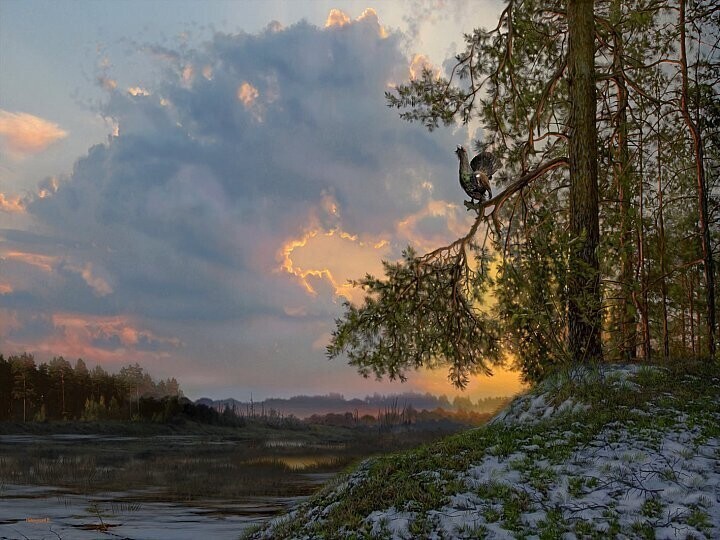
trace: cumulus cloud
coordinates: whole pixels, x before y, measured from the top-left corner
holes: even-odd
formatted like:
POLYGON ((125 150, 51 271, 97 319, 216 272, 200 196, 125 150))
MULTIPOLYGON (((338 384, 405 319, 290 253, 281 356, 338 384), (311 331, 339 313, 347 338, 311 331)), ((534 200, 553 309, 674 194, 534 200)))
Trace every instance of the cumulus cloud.
POLYGON ((454 134, 442 128, 429 135, 421 126, 407 124, 386 107, 384 94, 388 81, 405 81, 410 63, 402 51, 401 36, 381 28, 376 12, 368 10, 355 20, 332 11, 325 29, 303 22, 284 28, 275 24, 256 34, 217 34, 199 49, 143 47, 164 69, 157 85, 136 87, 136 81, 120 81, 107 93, 102 113, 119 127, 115 136, 89 150, 63 182, 46 186, 49 196, 32 198, 25 206, 38 225, 34 236, 12 234, 16 265, 29 265, 46 276, 23 278, 17 267, 2 302, 21 313, 29 306, 50 316, 35 332, 55 337, 42 343, 58 345, 66 338, 87 358, 92 351, 111 360, 120 349, 144 354, 142 345, 188 360, 193 353, 225 364, 253 365, 258 372, 282 369, 287 373, 323 373, 329 369, 353 377, 352 370, 338 362, 329 367, 317 350, 339 312, 339 298, 360 299, 346 281, 381 271, 381 259, 395 259, 408 242, 425 246, 441 239, 443 227, 457 234, 468 215, 456 207, 463 197, 457 182, 454 134), (121 330, 138 326, 104 319, 113 314, 128 322, 137 313, 163 333, 144 334, 121 330), (161 336, 184 336, 185 348, 161 336), (53 318, 54 312, 74 315, 53 318))
POLYGON ((330 11, 325 24, 325 27, 339 27, 344 26, 350 24, 351 20, 349 16, 341 10, 333 8, 330 11))
POLYGON ((338 229, 325 230, 315 229, 306 232, 299 238, 291 239, 284 244, 279 255, 282 270, 296 277, 304 289, 312 296, 316 296, 318 292, 312 283, 313 279, 325 280, 332 288, 334 294, 356 302, 362 299, 362 291, 351 284, 349 280, 359 278, 358 269, 362 268, 364 272, 378 274, 382 271, 381 260, 388 257, 390 250, 387 240, 379 239, 361 240, 359 237, 338 229))
POLYGON ((14 196, 6 195, 0 192, 0 211, 8 213, 25 213, 25 203, 23 199, 18 196, 14 196))
POLYGON ((56 124, 32 114, 20 112, 12 112, 0 109, 0 146, 10 155, 17 158, 21 158, 44 151, 53 143, 66 137, 67 133, 56 124))
POLYGON ((430 71, 434 74, 435 78, 440 76, 440 69, 432 65, 428 57, 421 54, 415 54, 412 59, 409 66, 410 79, 416 79, 420 78, 425 70, 430 71))

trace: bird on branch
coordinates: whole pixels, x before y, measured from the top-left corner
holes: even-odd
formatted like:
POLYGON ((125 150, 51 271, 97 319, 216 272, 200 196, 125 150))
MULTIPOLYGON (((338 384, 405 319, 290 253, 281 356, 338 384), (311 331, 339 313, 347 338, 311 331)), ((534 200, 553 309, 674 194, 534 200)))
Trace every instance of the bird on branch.
POLYGON ((477 155, 470 162, 467 152, 463 147, 458 145, 455 152, 459 159, 459 179, 461 187, 472 200, 464 202, 468 210, 473 209, 477 209, 479 203, 492 197, 491 187, 489 182, 496 169, 496 159, 490 152, 484 151, 477 155))

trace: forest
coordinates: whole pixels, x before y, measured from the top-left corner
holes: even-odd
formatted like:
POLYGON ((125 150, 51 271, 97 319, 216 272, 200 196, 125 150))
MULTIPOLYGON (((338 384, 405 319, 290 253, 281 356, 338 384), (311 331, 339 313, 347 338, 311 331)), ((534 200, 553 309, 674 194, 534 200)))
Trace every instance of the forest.
POLYGON ((473 374, 490 373, 496 364, 514 364, 531 383, 557 368, 606 362, 665 362, 671 359, 717 359, 717 257, 719 236, 720 108, 717 91, 720 80, 720 7, 708 1, 666 3, 655 1, 547 2, 510 0, 493 30, 479 29, 465 36, 466 50, 458 54, 447 77, 426 68, 422 75, 386 93, 388 106, 399 109, 402 117, 431 129, 459 123, 482 128, 475 151, 488 153, 502 165, 493 178, 495 195, 477 205, 478 215, 466 236, 423 255, 408 247, 400 262, 385 262, 385 277, 368 276, 355 282, 367 295, 363 306, 347 304, 326 353, 332 358, 345 354, 361 374, 404 379, 407 371, 422 366, 447 367, 450 381, 462 388, 473 374))
POLYGON ((34 355, 27 353, 5 357, 0 353, 0 421, 91 420, 128 420, 150 416, 157 412, 157 405, 151 406, 151 402, 174 397, 176 405, 183 394, 175 377, 156 381, 137 363, 123 367, 114 375, 97 365, 90 371, 82 359, 77 359, 74 366, 60 355, 45 363, 36 364, 34 355))

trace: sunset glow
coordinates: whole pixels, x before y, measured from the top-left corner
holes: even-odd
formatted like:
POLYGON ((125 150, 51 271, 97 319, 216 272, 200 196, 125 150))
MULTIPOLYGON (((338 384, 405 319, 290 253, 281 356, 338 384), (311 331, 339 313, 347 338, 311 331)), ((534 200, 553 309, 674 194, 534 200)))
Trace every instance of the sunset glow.
MULTIPOLYGON (((138 4, 164 14, 151 20, 108 2, 101 13, 93 3, 48 4, 41 17, 24 3, 4 4, 0 24, 3 91, 0 96, 0 331, 5 355, 28 351, 42 362, 57 355, 112 367, 139 362, 158 377, 176 376, 190 397, 342 392, 348 396, 416 390, 455 395, 443 371, 412 374, 406 385, 362 379, 342 358, 328 363, 324 353, 344 300, 360 305, 364 292, 349 283, 368 274, 383 276, 382 261, 398 261, 408 244, 423 253, 463 235, 473 220, 462 206, 454 147, 479 134, 444 127, 433 132, 402 120, 386 106, 385 91, 428 68, 438 74, 452 51, 435 39, 440 29, 458 36, 481 22, 468 4, 448 5, 441 15, 400 3, 348 2, 329 10, 314 2, 257 4, 191 3, 181 10, 153 0, 138 4), (50 38, 71 25, 62 43, 50 38)), ((515 393, 518 378, 500 371, 495 378, 473 380, 468 396, 515 393)))

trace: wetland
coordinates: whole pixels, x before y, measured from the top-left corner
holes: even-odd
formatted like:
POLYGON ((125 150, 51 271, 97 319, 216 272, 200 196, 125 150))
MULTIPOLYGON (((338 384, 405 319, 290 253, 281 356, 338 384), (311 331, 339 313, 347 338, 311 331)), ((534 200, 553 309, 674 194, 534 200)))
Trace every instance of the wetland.
POLYGON ((61 538, 65 539, 116 538, 147 539, 238 538, 244 530, 294 508, 340 472, 370 456, 408 448, 430 442, 459 429, 460 425, 400 426, 385 430, 363 427, 349 428, 314 425, 295 430, 250 425, 240 428, 195 425, 173 426, 136 423, 94 424, 73 422, 23 425, 5 424, 0 432, 0 539, 20 539, 61 538))

